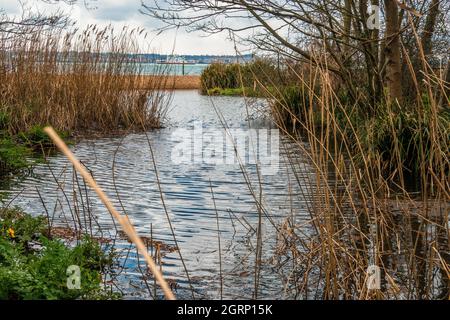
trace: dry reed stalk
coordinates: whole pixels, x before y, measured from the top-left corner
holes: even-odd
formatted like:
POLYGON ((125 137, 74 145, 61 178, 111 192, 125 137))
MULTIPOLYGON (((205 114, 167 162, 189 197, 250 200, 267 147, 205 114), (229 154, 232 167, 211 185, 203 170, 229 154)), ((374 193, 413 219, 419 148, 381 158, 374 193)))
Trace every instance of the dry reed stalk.
POLYGON ((219 267, 219 271, 220 291, 220 299, 223 300, 223 281, 222 262, 222 252, 221 239, 220 228, 219 219, 219 215, 216 204, 216 200, 214 194, 213 188, 212 186, 211 179, 209 179, 210 190, 211 192, 214 207, 216 218, 217 235, 218 239, 218 243, 219 267))
POLYGON ((174 90, 197 90, 201 88, 200 76, 194 75, 175 76, 171 75, 154 75, 156 76, 148 75, 142 76, 142 81, 135 83, 135 89, 145 90, 149 90, 161 88, 160 82, 164 82, 167 89, 174 90))
POLYGON ((117 34, 111 26, 101 30, 94 25, 81 32, 68 30, 63 33, 52 30, 36 32, 29 37, 9 39, 0 34, 0 115, 7 116, 8 121, 6 129, 12 134, 27 130, 36 125, 44 126, 50 124, 58 130, 87 134, 87 130, 105 133, 129 129, 142 130, 142 120, 147 128, 160 127, 164 118, 170 95, 167 91, 172 84, 167 81, 167 70, 160 68, 153 70, 155 76, 145 76, 144 63, 134 58, 131 54, 140 54, 141 48, 136 39, 136 34, 141 30, 125 28, 117 34))
MULTIPOLYGON (((297 72, 299 86, 306 92, 306 100, 299 110, 295 110, 281 94, 283 88, 274 83, 274 89, 265 87, 267 96, 272 103, 272 115, 283 134, 292 140, 300 153, 305 155, 315 174, 315 181, 311 180, 308 188, 298 180, 301 191, 306 187, 313 194, 308 205, 311 221, 299 225, 286 221, 280 229, 277 254, 290 257, 293 262, 292 269, 287 268, 288 275, 284 292, 295 291, 295 296, 309 297, 312 291, 315 298, 346 299, 430 298, 442 289, 442 297, 448 298, 449 243, 448 220, 449 186, 448 174, 449 160, 448 146, 449 130, 439 123, 439 104, 436 92, 447 86, 433 73, 431 67, 425 68, 424 83, 416 85, 417 97, 421 98, 423 93, 429 97, 430 112, 424 116, 425 104, 420 98, 417 103, 419 125, 413 128, 415 141, 411 142, 417 149, 417 160, 423 193, 416 195, 408 191, 406 178, 412 173, 405 167, 404 143, 401 139, 403 125, 399 127, 396 106, 387 105, 385 114, 381 113, 386 125, 385 131, 392 139, 391 157, 387 164, 381 151, 367 149, 379 129, 370 123, 355 122, 353 118, 355 110, 362 105, 348 106, 340 99, 327 71, 327 65, 319 65, 307 71, 309 78, 297 72), (369 265, 379 266, 381 270, 381 290, 368 290, 366 286, 367 278, 366 270, 369 265), (365 125, 369 130, 367 137, 360 134, 365 125), (434 210, 431 199, 442 205, 434 210), (416 197, 421 197, 421 206, 415 206, 416 197), (386 169, 391 169, 391 173, 386 176, 386 169), (422 124, 427 116, 430 122, 422 124)), ((296 160, 289 161, 293 173, 299 176, 296 160)), ((411 61, 406 57, 411 72, 411 61)), ((255 193, 255 203, 259 202, 255 193)), ((417 83, 413 74, 413 83, 417 83)))
POLYGON ((139 253, 143 255, 147 263, 149 268, 158 282, 162 289, 166 298, 173 301, 175 297, 152 258, 149 254, 146 247, 129 220, 126 216, 122 216, 114 207, 112 203, 103 191, 98 185, 89 172, 85 169, 63 141, 54 130, 52 127, 45 127, 45 131, 60 150, 69 160, 72 164, 77 172, 79 172, 88 184, 97 194, 100 199, 114 218, 117 220, 122 227, 124 231, 130 239, 136 246, 139 253))
POLYGON ((174 227, 168 211, 163 193, 160 179, 157 165, 154 152, 153 153, 153 149, 148 133, 144 132, 149 149, 152 163, 155 174, 157 184, 161 202, 163 207, 172 237, 179 256, 189 284, 191 291, 192 299, 195 300, 194 288, 192 284, 191 278, 187 267, 181 251, 181 247, 179 246, 174 227))

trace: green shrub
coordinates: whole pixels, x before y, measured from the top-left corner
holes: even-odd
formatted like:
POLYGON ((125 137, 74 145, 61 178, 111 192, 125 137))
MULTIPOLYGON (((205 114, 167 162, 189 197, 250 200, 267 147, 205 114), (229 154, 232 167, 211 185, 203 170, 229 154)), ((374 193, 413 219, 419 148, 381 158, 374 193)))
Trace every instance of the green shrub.
POLYGON ((258 91, 248 87, 234 88, 228 88, 224 89, 218 88, 217 87, 212 89, 208 89, 207 94, 210 96, 242 96, 244 95, 248 97, 257 97, 261 96, 261 92, 258 92, 258 91))
POLYGON ((102 287, 102 275, 113 262, 111 254, 105 253, 97 242, 87 237, 83 238, 80 243, 73 247, 69 247, 57 239, 50 239, 44 235, 48 227, 45 219, 39 217, 34 218, 16 209, 0 209, 0 300, 11 299, 17 300, 27 299, 106 299, 117 298, 118 294, 114 294, 102 287), (81 289, 71 289, 67 288, 67 268, 73 265, 79 266, 81 273, 81 289), (28 245, 31 239, 42 246, 42 250, 31 250, 28 245))
MULTIPOLYGON (((5 176, 9 174, 17 174, 32 167, 31 166, 35 163, 42 160, 42 150, 54 150, 54 145, 52 141, 44 131, 44 126, 36 125, 26 131, 20 132, 12 137, 7 130, 0 130, 0 176, 5 176)), ((69 134, 66 132, 57 131, 62 139, 66 140, 66 143, 70 144, 68 138, 69 134)), ((1 124, 3 115, 0 111, 0 126, 1 124)))
POLYGON ((32 217, 28 215, 17 209, 0 209, 0 235, 7 238, 9 237, 12 238, 8 234, 8 230, 10 229, 14 230, 14 235, 13 240, 21 244, 21 245, 25 245, 28 241, 35 240, 41 235, 45 233, 47 229, 47 220, 43 217, 32 217))
POLYGON ((31 154, 30 150, 26 147, 18 144, 13 141, 10 137, 0 137, 0 176, 5 175, 9 173, 16 173, 24 169, 28 168, 31 164, 28 159, 31 154))
MULTIPOLYGON (((429 168, 439 169, 444 174, 448 176, 450 172, 449 163, 450 152, 448 147, 450 143, 450 117, 448 112, 444 110, 435 116, 433 115, 429 104, 424 103, 422 108, 397 108, 393 110, 384 106, 380 106, 376 115, 353 124, 356 129, 356 134, 360 139, 364 154, 373 161, 381 160, 381 168, 385 176, 390 176, 399 171, 399 166, 407 173, 410 183, 414 183, 418 187, 421 182, 419 181, 423 174, 427 175, 429 168)), ((356 152, 356 158, 361 157, 360 152, 356 152)))
MULTIPOLYGON (((279 83, 279 74, 275 66, 268 60, 260 59, 256 59, 250 62, 241 64, 236 63, 232 64, 214 63, 208 66, 202 73, 201 77, 202 93, 207 95, 212 89, 215 94, 221 93, 231 95, 230 92, 222 91, 217 91, 217 88, 222 90, 227 89, 231 89, 254 88, 248 91, 255 93, 255 86, 258 84, 265 86, 271 86, 275 83, 279 83)), ((239 94, 243 94, 242 90, 239 94)))
MULTIPOLYGON (((35 125, 28 130, 18 134, 18 138, 20 143, 34 150, 38 150, 39 151, 43 148, 47 149, 55 147, 53 143, 49 136, 45 132, 43 126, 39 125, 35 125)), ((66 132, 57 131, 62 139, 67 139, 68 135, 66 132)))

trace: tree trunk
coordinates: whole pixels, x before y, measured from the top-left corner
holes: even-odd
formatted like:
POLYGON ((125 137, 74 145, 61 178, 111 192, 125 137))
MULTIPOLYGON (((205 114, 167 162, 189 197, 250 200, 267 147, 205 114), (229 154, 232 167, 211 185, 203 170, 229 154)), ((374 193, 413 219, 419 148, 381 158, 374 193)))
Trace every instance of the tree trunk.
POLYGON ((344 20, 344 31, 343 29, 344 37, 344 42, 346 46, 345 51, 347 52, 349 48, 348 47, 350 40, 351 29, 352 17, 352 0, 345 0, 345 5, 343 14, 344 20))
POLYGON ((394 0, 384 0, 386 20, 386 43, 385 47, 386 65, 386 79, 385 79, 388 92, 388 96, 391 103, 395 101, 401 102, 403 97, 402 88, 401 60, 400 45, 400 39, 399 32, 400 28, 398 18, 398 3, 394 0))
MULTIPOLYGON (((382 78, 380 72, 381 72, 382 64, 380 64, 380 40, 379 42, 380 35, 380 31, 377 27, 371 31, 371 50, 374 61, 373 63, 374 75, 372 86, 375 93, 374 102, 376 105, 382 97, 382 87, 383 89, 382 78)), ((379 8, 380 4, 379 0, 371 0, 372 8, 379 8)))
MULTIPOLYGON (((432 40, 435 28, 436 23, 440 8, 439 9, 440 0, 432 0, 429 7, 421 39, 421 44, 425 60, 428 61, 433 51, 433 45, 432 40)), ((421 57, 421 54, 416 55, 415 70, 416 75, 419 85, 422 85, 424 77, 423 75, 424 71, 426 73, 428 67, 421 57)))
POLYGON ((446 109, 450 109, 450 103, 449 105, 450 99, 450 59, 447 63, 447 64, 446 68, 444 72, 444 76, 442 80, 444 81, 444 88, 443 90, 439 90, 439 106, 442 108, 446 109))
POLYGON ((433 49, 432 46, 432 40, 438 15, 439 15, 439 8, 440 0, 432 0, 428 13, 425 24, 421 40, 424 54, 427 56, 431 54, 433 49))

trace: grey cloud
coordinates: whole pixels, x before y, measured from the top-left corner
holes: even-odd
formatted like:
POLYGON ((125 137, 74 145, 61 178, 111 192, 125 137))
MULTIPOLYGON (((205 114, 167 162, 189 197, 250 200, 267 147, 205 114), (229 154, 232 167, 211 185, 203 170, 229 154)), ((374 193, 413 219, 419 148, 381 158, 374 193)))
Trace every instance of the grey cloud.
POLYGON ((96 5, 97 8, 95 10, 91 10, 91 13, 95 19, 104 20, 119 21, 125 21, 129 20, 139 13, 140 4, 140 0, 135 0, 131 1, 120 1, 120 3, 108 1, 99 1, 96 5))

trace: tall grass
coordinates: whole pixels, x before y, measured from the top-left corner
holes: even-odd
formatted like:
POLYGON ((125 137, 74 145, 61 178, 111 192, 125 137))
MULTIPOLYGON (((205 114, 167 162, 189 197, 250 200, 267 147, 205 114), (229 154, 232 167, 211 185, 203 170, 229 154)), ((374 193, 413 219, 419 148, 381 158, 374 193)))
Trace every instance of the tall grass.
POLYGON ((8 34, 0 34, 0 114, 8 119, 7 128, 11 134, 26 130, 35 125, 51 125, 60 130, 66 130, 80 134, 86 130, 106 133, 124 129, 137 129, 159 127, 164 116, 169 95, 161 90, 165 88, 166 82, 165 77, 143 77, 141 64, 133 58, 132 53, 139 53, 140 49, 135 38, 144 30, 124 28, 118 33, 111 26, 101 30, 94 26, 90 26, 85 31, 73 30, 62 33, 54 31, 42 30, 26 36, 9 38, 8 34), (143 82, 156 82, 144 86, 143 82))
MULTIPOLYGON (((260 81, 270 102, 272 117, 280 129, 298 147, 298 153, 305 154, 315 173, 305 186, 303 179, 298 179, 298 188, 312 195, 307 201, 311 219, 306 223, 290 216, 279 228, 276 258, 284 279, 288 296, 297 298, 354 299, 448 299, 450 295, 449 213, 450 209, 450 136, 449 97, 445 96, 445 89, 450 85, 429 67, 423 85, 416 87, 418 100, 409 106, 382 100, 375 114, 368 114, 360 107, 367 102, 362 100, 353 105, 338 91, 326 66, 306 67, 307 73, 292 66, 293 73, 297 75, 297 86, 289 88, 272 83, 272 88, 260 81), (381 288, 375 290, 368 287, 370 265, 380 268, 381 288)), ((307 176, 297 158, 286 153, 291 171, 297 176, 307 176)), ((292 208, 294 213, 300 208, 292 208)))
MULTIPOLYGON (((314 81, 299 79, 308 92, 305 96, 311 98, 301 111, 275 98, 273 111, 276 119, 285 119, 288 112, 290 119, 289 123, 298 123, 300 135, 286 125, 286 121, 278 122, 280 128, 296 142, 301 152, 306 154, 315 170, 315 178, 308 187, 314 194, 311 203, 313 218, 310 222, 311 236, 306 240, 300 236, 303 232, 293 220, 284 226, 278 253, 294 258, 294 267, 289 272, 297 279, 294 283, 288 278, 287 286, 297 297, 309 297, 357 299, 425 299, 449 297, 449 221, 450 201, 449 168, 450 120, 447 113, 441 110, 434 94, 436 88, 429 83, 417 94, 426 96, 410 109, 386 102, 378 108, 377 116, 371 117, 357 110, 357 106, 347 105, 334 90, 326 68, 317 68, 314 81), (368 290, 368 268, 371 264, 381 269, 381 290, 368 290), (321 88, 320 92, 314 89, 318 82, 321 88), (309 147, 301 143, 305 137, 309 147)), ((437 78, 430 72, 429 77, 437 78)))

